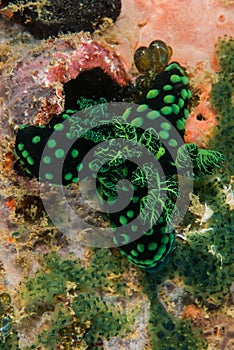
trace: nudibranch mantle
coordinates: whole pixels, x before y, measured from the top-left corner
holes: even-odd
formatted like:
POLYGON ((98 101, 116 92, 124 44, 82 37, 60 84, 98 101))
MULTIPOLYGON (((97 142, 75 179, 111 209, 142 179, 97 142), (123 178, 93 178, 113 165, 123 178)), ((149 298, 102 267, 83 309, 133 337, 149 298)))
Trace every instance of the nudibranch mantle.
POLYGON ((114 243, 119 246, 121 251, 132 263, 149 272, 153 272, 165 266, 174 248, 175 232, 171 221, 172 213, 177 210, 175 202, 179 195, 178 174, 182 169, 184 175, 192 178, 212 173, 224 159, 223 155, 218 152, 210 150, 201 150, 194 144, 183 144, 184 127, 188 114, 188 100, 191 96, 187 78, 182 67, 176 62, 172 62, 156 75, 150 88, 145 95, 135 104, 130 104, 122 115, 113 117, 105 112, 105 104, 101 102, 98 109, 85 109, 78 112, 69 110, 58 117, 54 117, 46 126, 24 126, 19 129, 16 139, 15 152, 27 173, 44 181, 61 184, 65 186, 81 180, 85 177, 82 173, 86 167, 95 173, 97 190, 104 200, 112 205, 118 197, 118 184, 120 180, 129 179, 131 186, 120 189, 131 194, 131 200, 127 207, 116 212, 110 212, 109 216, 114 235, 114 243), (138 149, 137 145, 144 147, 158 163, 159 167, 163 170, 163 175, 151 161, 143 160, 143 167, 139 166, 131 160, 144 156, 142 151, 138 149), (98 145, 95 157, 89 164, 84 164, 83 159, 90 150, 98 145), (72 147, 65 151, 63 146, 67 140, 72 140, 72 147), (118 148, 118 140, 126 141, 126 147, 118 148), (108 146, 101 144, 105 141, 109 141, 108 146), (39 171, 42 163, 44 172, 39 171), (95 116, 95 110, 100 113, 95 116), (124 231, 127 224, 128 230, 124 231))

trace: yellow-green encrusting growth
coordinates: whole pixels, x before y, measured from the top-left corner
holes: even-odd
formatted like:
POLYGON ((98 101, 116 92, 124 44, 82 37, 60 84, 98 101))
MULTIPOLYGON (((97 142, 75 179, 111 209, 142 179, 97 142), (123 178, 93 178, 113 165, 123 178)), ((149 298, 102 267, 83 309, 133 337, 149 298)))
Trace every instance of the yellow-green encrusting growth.
POLYGON ((16 328, 16 322, 14 319, 14 312, 13 308, 11 304, 11 298, 9 294, 5 292, 0 294, 0 349, 9 350, 20 350, 16 328))
POLYGON ((46 256, 43 267, 21 287, 21 292, 25 305, 25 311, 33 321, 33 315, 49 312, 50 316, 48 322, 49 326, 47 330, 41 330, 38 335, 38 339, 36 343, 30 345, 29 350, 39 346, 44 346, 48 350, 54 350, 58 344, 65 346, 66 350, 72 350, 74 346, 83 349, 103 349, 102 345, 103 339, 108 339, 113 336, 124 336, 129 330, 130 325, 127 320, 126 315, 117 305, 106 301, 107 296, 111 293, 117 297, 125 295, 126 292, 123 274, 126 268, 126 262, 114 256, 109 252, 103 249, 99 249, 93 252, 89 267, 82 267, 80 261, 69 258, 60 258, 56 253, 52 253, 46 256), (99 344, 98 348, 94 344, 99 344))
POLYGON ((212 87, 211 96, 211 100, 218 113, 217 117, 218 121, 218 125, 215 129, 214 136, 210 141, 210 145, 218 150, 225 150, 225 155, 227 159, 226 175, 233 175, 234 171, 234 117, 234 86, 233 82, 234 66, 234 37, 225 37, 223 38, 219 38, 216 48, 216 53, 219 60, 220 70, 218 73, 218 81, 212 87))

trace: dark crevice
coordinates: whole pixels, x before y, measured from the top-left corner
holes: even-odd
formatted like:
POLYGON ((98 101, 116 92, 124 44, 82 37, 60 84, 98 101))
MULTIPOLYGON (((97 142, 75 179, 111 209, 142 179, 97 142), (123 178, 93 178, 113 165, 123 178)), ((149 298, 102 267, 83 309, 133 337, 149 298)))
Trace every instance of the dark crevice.
POLYGON ((13 0, 10 2, 7 0, 3 0, 2 6, 4 10, 8 9, 7 5, 12 4, 14 5, 12 21, 20 21, 37 39, 47 38, 50 36, 56 36, 60 33, 73 33, 82 31, 86 31, 91 33, 100 28, 107 18, 115 22, 119 15, 121 10, 121 0, 104 0, 100 1, 88 0, 79 0, 75 1, 69 0, 38 0, 37 2, 26 0, 13 0))
POLYGON ((200 112, 196 117, 197 120, 202 121, 206 120, 202 114, 200 112))
POLYGON ((97 100, 104 97, 108 102, 117 100, 121 100, 123 88, 121 87, 106 74, 105 74, 101 68, 96 68, 94 69, 85 71, 79 74, 77 78, 70 81, 64 84, 65 104, 65 110, 70 109, 77 109, 77 101, 81 96, 90 99, 97 100))

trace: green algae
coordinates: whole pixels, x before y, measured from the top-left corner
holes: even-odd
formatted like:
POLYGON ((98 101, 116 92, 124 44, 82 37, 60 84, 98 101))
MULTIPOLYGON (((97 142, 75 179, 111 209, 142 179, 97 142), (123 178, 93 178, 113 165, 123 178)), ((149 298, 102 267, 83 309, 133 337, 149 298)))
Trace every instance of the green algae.
POLYGON ((214 136, 212 140, 210 140, 209 146, 210 146, 218 150, 222 149, 227 159, 225 172, 230 176, 234 171, 234 117, 233 119, 234 111, 234 86, 233 82, 234 66, 234 37, 226 37, 220 38, 216 46, 216 52, 219 60, 220 70, 218 73, 218 81, 212 86, 211 95, 211 101, 218 112, 218 126, 216 127, 214 136))
MULTIPOLYGON (((158 298, 159 287, 168 277, 172 277, 169 272, 163 271, 155 275, 146 275, 143 277, 142 284, 144 285, 143 290, 148 296, 151 303, 148 330, 150 337, 150 342, 153 350, 198 350, 205 349, 207 345, 201 330, 193 325, 191 321, 182 320, 171 315, 167 312, 161 303, 158 298)), ((180 263, 182 265, 182 257, 180 263)))
POLYGON ((190 321, 180 320, 168 314, 159 303, 155 303, 155 300, 151 309, 151 313, 149 323, 149 333, 151 334, 151 338, 152 350, 198 350, 205 349, 207 344, 206 341, 202 335, 202 331, 194 327, 190 321))
POLYGON ((14 313, 13 307, 11 305, 11 299, 9 294, 7 293, 1 293, 0 296, 0 349, 5 350, 19 350, 18 337, 17 332, 15 328, 14 313))
POLYGON ((50 328, 39 333, 36 346, 43 345, 46 349, 51 350, 55 348, 57 344, 66 343, 66 349, 69 349, 76 333, 75 343, 79 345, 81 343, 93 347, 96 343, 101 344, 104 338, 107 339, 114 335, 123 336, 128 330, 128 325, 126 314, 113 303, 106 302, 105 297, 110 289, 119 296, 124 292, 126 286, 122 276, 126 267, 124 261, 114 256, 108 250, 98 249, 93 252, 89 267, 83 267, 79 260, 73 260, 69 258, 64 259, 59 257, 56 253, 52 253, 46 256, 44 264, 41 269, 36 273, 34 278, 30 278, 22 288, 22 296, 25 303, 25 312, 29 314, 42 315, 49 312, 50 316, 50 328), (114 277, 115 282, 108 278, 111 273, 114 277), (70 338, 66 335, 70 332, 71 334, 70 338))

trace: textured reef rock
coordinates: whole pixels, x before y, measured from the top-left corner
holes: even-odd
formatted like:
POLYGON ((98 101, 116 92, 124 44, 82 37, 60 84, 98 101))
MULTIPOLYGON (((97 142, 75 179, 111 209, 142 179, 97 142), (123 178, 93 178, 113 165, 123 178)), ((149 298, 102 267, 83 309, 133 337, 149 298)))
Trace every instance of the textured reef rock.
POLYGON ((33 49, 27 48, 25 53, 5 68, 2 74, 1 94, 3 101, 1 107, 2 113, 1 126, 5 127, 6 123, 13 124, 31 123, 42 124, 49 120, 53 116, 63 111, 64 105, 64 84, 75 79, 85 71, 92 71, 94 75, 86 79, 84 75, 80 83, 71 87, 76 95, 77 100, 79 96, 79 93, 84 94, 84 84, 89 93, 100 93, 100 97, 106 94, 104 90, 104 84, 98 86, 98 81, 108 79, 112 81, 114 85, 110 91, 127 83, 128 77, 123 65, 111 47, 106 44, 92 40, 88 35, 83 35, 71 34, 60 38, 43 42, 33 49), (79 92, 78 84, 83 88, 82 92, 79 92))
POLYGON ((39 0, 34 2, 26 0, 21 1, 13 0, 7 6, 3 7, 2 12, 5 16, 20 19, 22 23, 33 33, 38 37, 47 37, 51 35, 56 35, 60 32, 66 33, 71 32, 78 32, 83 31, 92 32, 97 29, 108 19, 111 21, 115 21, 120 14, 121 4, 121 0, 106 0, 96 1, 84 0, 80 1, 64 0, 46 0, 48 1, 39 0))

